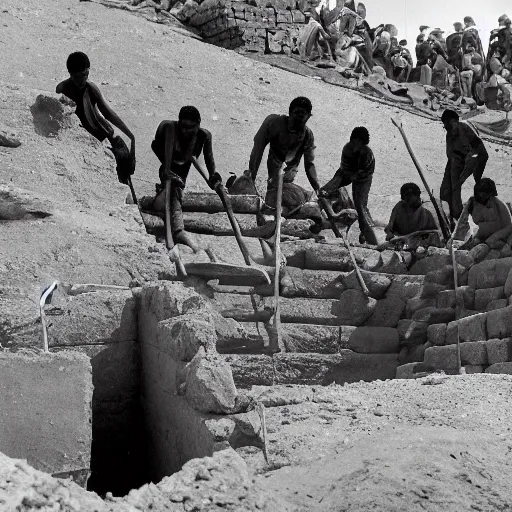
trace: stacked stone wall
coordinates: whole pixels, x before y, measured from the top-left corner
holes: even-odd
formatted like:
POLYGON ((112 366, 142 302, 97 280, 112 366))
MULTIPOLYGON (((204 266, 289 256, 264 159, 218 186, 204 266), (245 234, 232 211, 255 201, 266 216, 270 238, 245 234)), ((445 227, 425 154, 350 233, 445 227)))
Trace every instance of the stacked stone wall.
POLYGON ((285 1, 261 3, 257 6, 241 2, 211 2, 207 0, 197 7, 196 12, 188 19, 188 24, 197 29, 207 42, 229 49, 243 49, 254 52, 284 53, 288 54, 297 50, 297 40, 300 28, 309 22, 308 18, 294 1, 285 1))

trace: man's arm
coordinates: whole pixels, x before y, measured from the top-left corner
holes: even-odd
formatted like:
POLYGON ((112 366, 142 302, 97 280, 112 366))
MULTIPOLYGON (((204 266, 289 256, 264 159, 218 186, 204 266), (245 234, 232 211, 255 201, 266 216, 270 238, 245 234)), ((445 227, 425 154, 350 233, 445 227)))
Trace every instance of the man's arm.
POLYGON ((59 94, 64 94, 64 91, 66 80, 61 82, 56 86, 56 93, 59 94))
POLYGON ((394 231, 397 212, 399 206, 397 203, 393 209, 391 213, 390 219, 387 226, 385 228, 386 237, 386 241, 389 241, 396 236, 394 231))
POLYGON ((206 139, 203 148, 203 155, 206 167, 209 175, 209 179, 208 184, 213 190, 217 184, 222 183, 222 178, 219 173, 216 172, 215 167, 215 163, 213 155, 212 142, 212 136, 209 131, 205 130, 206 134, 206 139))
POLYGON ((254 143, 249 162, 249 170, 253 181, 255 181, 261 162, 263 155, 265 149, 269 142, 269 126, 272 120, 272 116, 268 116, 264 121, 256 134, 254 138, 254 143))
POLYGON ((110 106, 106 101, 98 87, 96 85, 89 82, 96 96, 98 109, 105 118, 106 120, 110 122, 120 130, 130 139, 131 143, 131 149, 130 151, 133 156, 135 153, 135 138, 133 134, 125 124, 113 110, 110 106))
POLYGON ((313 134, 307 129, 305 145, 304 150, 304 165, 306 174, 309 181, 313 189, 318 192, 320 187, 319 186, 318 179, 314 162, 315 155, 314 154, 315 147, 313 134))
POLYGON ((175 140, 175 128, 174 123, 171 123, 166 126, 165 132, 164 147, 164 172, 163 172, 165 179, 169 179, 171 174, 171 168, 173 157, 173 152, 175 140))

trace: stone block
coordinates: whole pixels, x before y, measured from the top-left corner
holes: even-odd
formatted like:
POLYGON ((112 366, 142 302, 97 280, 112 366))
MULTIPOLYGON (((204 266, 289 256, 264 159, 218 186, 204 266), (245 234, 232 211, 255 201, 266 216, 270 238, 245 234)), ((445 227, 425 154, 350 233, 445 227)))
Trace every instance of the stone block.
POLYGON ((508 242, 504 244, 504 245, 500 251, 500 258, 503 258, 512 257, 512 249, 511 245, 508 242))
POLYGON ((413 362, 407 363, 402 365, 397 368, 396 379, 413 379, 417 378, 418 374, 420 374, 426 371, 431 371, 431 369, 427 367, 424 363, 420 362, 413 362))
POLYGON ((424 344, 427 340, 427 336, 428 324, 423 322, 419 322, 412 320, 400 320, 397 327, 401 344, 410 346, 424 344))
POLYGON ((26 350, 12 353, 5 350, 0 353, 0 446, 0 451, 10 457, 27 460, 35 469, 56 475, 68 474, 78 483, 84 487, 89 474, 91 446, 91 406, 93 391, 91 364, 89 358, 84 354, 68 351, 53 353, 45 353, 26 350))
POLYGON ((502 363, 497 363, 489 366, 485 369, 485 373, 500 374, 505 374, 512 375, 512 362, 504 362, 502 363))
POLYGON ((492 301, 501 299, 505 297, 504 292, 504 286, 499 286, 501 287, 478 289, 475 290, 474 309, 478 311, 485 311, 489 303, 492 301))
POLYGON ((505 339, 494 339, 488 340, 484 342, 486 347, 488 359, 488 364, 490 365, 503 362, 508 362, 512 361, 512 338, 505 339))
POLYGON ((433 283, 454 288, 453 287, 454 283, 453 278, 453 267, 450 265, 445 265, 439 269, 428 272, 425 277, 425 283, 433 283))
POLYGON ((391 285, 386 294, 386 298, 398 298, 404 301, 406 301, 415 297, 421 292, 424 282, 424 278, 421 276, 398 276, 398 275, 393 278, 391 285))
POLYGON ((377 267, 379 272, 394 274, 407 274, 408 270, 405 262, 399 253, 390 250, 386 250, 381 253, 379 266, 377 267))
POLYGON ((425 282, 421 291, 420 298, 425 299, 437 299, 442 292, 447 290, 451 286, 430 282, 425 282))
POLYGON ((455 258, 456 262, 466 269, 468 269, 473 266, 475 262, 473 257, 472 256, 469 251, 461 250, 457 250, 455 253, 455 258))
POLYGON ((427 331, 427 340, 435 346, 444 346, 446 342, 447 324, 443 323, 437 324, 429 325, 427 331))
MULTIPOLYGON (((388 276, 375 272, 362 271, 361 274, 365 283, 367 286, 370 293, 370 296, 378 300, 383 299, 391 285, 392 281, 388 276)), ((343 290, 348 289, 360 289, 360 285, 355 270, 344 276, 342 282, 343 290)), ((318 272, 314 273, 318 275, 318 272)))
POLYGON ((476 342, 465 342, 460 344, 461 358, 461 365, 487 365, 488 363, 485 341, 478 341, 476 342))
POLYGON ((455 310, 450 308, 445 308, 441 309, 436 307, 428 307, 417 310, 412 317, 413 320, 420 322, 424 322, 430 325, 433 324, 438 324, 442 323, 446 324, 455 319, 455 310))
POLYGON ((457 371, 458 367, 457 350, 457 345, 448 345, 446 346, 428 348, 425 352, 424 363, 435 370, 442 370, 448 372, 457 371))
POLYGON ((488 261, 500 259, 501 254, 501 250, 495 249, 491 249, 484 259, 483 261, 488 261))
POLYGON ((282 11, 277 13, 277 20, 276 18, 277 23, 291 23, 292 21, 292 16, 291 12, 287 11, 282 11))
POLYGON ((201 350, 194 358, 187 368, 186 387, 185 397, 190 405, 201 412, 221 414, 231 412, 235 405, 237 393, 230 364, 220 355, 203 355, 201 350))
POLYGON ((426 349, 432 347, 432 344, 428 342, 416 345, 411 345, 403 346, 400 352, 399 357, 399 364, 416 363, 423 362, 426 349))
POLYGON ((407 301, 406 308, 406 317, 411 318, 417 310, 429 307, 436 307, 436 298, 427 299, 423 299, 419 297, 415 297, 407 301))
POLYGON ((505 285, 511 268, 512 268, 512 258, 505 258, 503 259, 485 261, 475 265, 469 270, 468 284, 470 288, 476 289, 493 288, 499 287, 505 285))
POLYGON ((481 313, 458 320, 459 336, 461 341, 464 342, 483 341, 487 339, 487 331, 486 326, 488 313, 481 313))
POLYGON ((338 317, 338 325, 353 325, 358 326, 362 325, 367 321, 374 311, 377 303, 375 299, 368 297, 360 290, 347 290, 341 294, 339 302, 333 309, 332 313, 338 317))
POLYGON ((437 307, 442 309, 449 308, 455 308, 456 302, 456 295, 455 290, 445 290, 439 292, 437 296, 437 307))
POLYGON ((507 298, 512 296, 512 270, 511 268, 507 277, 504 287, 504 293, 507 298))
POLYGON ((494 300, 490 301, 486 308, 486 311, 493 311, 495 310, 504 308, 508 306, 508 300, 506 299, 497 299, 499 300, 494 300))
POLYGON ((365 326, 356 328, 350 336, 348 344, 348 348, 358 353, 379 354, 385 354, 398 353, 399 347, 399 337, 397 329, 382 327, 371 327, 365 326))
POLYGON ((497 240, 495 241, 490 241, 492 242, 486 241, 487 245, 491 248, 491 251, 499 251, 501 257, 501 251, 507 242, 504 240, 497 240))
POLYGON ((421 259, 415 262, 410 269, 409 274, 424 275, 431 271, 435 271, 444 266, 451 264, 451 257, 450 252, 446 249, 429 247, 426 252, 425 256, 421 259))
POLYGON ((292 19, 293 23, 305 23, 305 17, 303 13, 301 11, 297 10, 293 10, 292 13, 292 19))
POLYGON ((466 286, 458 286, 457 293, 459 297, 460 303, 465 308, 469 310, 473 310, 474 308, 475 290, 466 286))
POLYGON ((470 256, 474 259, 475 263, 479 263, 483 261, 490 251, 490 247, 485 244, 479 244, 469 251, 470 256))
POLYGON ((397 297, 387 297, 377 302, 375 309, 371 317, 367 321, 365 325, 370 326, 396 327, 404 312, 406 305, 405 301, 397 297))
POLYGON ((214 323, 211 320, 207 314, 192 313, 160 322, 157 328, 157 337, 154 344, 163 352, 167 354, 176 361, 190 362, 202 347, 207 354, 216 352, 217 337, 214 323))
POLYGON ((484 373, 485 369, 485 365, 465 365, 464 367, 466 374, 473 374, 484 373))
POLYGON ((507 338, 512 336, 512 306, 507 306, 507 307, 486 313, 487 317, 487 329, 488 339, 500 338, 507 338))

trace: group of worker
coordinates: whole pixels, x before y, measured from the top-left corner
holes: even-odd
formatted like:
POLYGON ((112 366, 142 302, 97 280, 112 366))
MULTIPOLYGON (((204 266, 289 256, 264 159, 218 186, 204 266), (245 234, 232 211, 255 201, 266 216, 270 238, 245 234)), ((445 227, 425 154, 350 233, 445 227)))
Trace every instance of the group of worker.
MULTIPOLYGON (((368 206, 368 199, 375 168, 375 157, 369 145, 370 138, 367 128, 356 127, 342 151, 340 166, 331 180, 321 188, 319 184, 314 162, 315 143, 313 134, 307 123, 312 114, 312 103, 307 97, 297 97, 290 103, 288 115, 271 114, 265 119, 255 136, 248 169, 244 174, 255 181, 265 149, 269 145, 267 162, 268 176, 265 206, 272 211, 276 209, 278 182, 282 178, 282 206, 286 216, 292 216, 316 196, 321 198, 336 199, 341 188, 352 185, 353 202, 358 215, 361 243, 378 244, 368 206), (294 182, 302 158, 307 178, 314 192, 308 192, 294 182)), ((157 128, 151 147, 161 163, 159 174, 161 185, 157 187, 153 208, 158 211, 165 210, 165 182, 171 179, 170 214, 171 231, 174 242, 190 246, 195 251, 199 250, 194 241, 185 230, 182 212, 182 197, 192 160, 203 154, 208 174, 208 184, 213 190, 223 179, 216 171, 212 148, 212 134, 201 126, 201 115, 194 106, 186 106, 180 109, 177 121, 163 120, 157 128)), ((502 223, 511 223, 510 216, 503 204, 496 199, 496 188, 492 180, 482 178, 488 158, 484 145, 473 125, 460 121, 456 112, 446 109, 441 118, 446 132, 446 147, 448 160, 441 189, 441 199, 448 202, 453 229, 463 210, 460 187, 472 174, 475 180, 475 194, 469 205, 474 220, 481 219, 503 229, 502 223)), ((85 129, 100 141, 109 140, 116 163, 119 182, 126 184, 135 170, 135 136, 110 107, 96 85, 89 81, 90 60, 83 52, 75 52, 68 56, 67 67, 70 77, 57 85, 56 92, 64 94, 76 103, 76 113, 85 129), (131 140, 130 150, 120 136, 115 136, 112 124, 131 140)), ((437 225, 430 211, 422 206, 419 187, 412 182, 401 187, 401 201, 394 207, 386 232, 388 239, 420 231, 435 230, 437 225)))

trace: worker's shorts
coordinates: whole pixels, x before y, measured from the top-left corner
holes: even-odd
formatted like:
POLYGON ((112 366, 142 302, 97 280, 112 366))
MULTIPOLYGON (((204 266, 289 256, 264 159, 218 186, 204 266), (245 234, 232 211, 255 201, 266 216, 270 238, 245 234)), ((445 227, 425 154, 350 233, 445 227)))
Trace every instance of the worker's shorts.
MULTIPOLYGON (((170 212, 171 233, 174 236, 185 229, 182 209, 183 193, 183 189, 172 182, 171 185, 170 212)), ((155 198, 155 202, 158 200, 161 204, 165 204, 165 185, 159 185, 157 188, 157 197, 155 198)))

